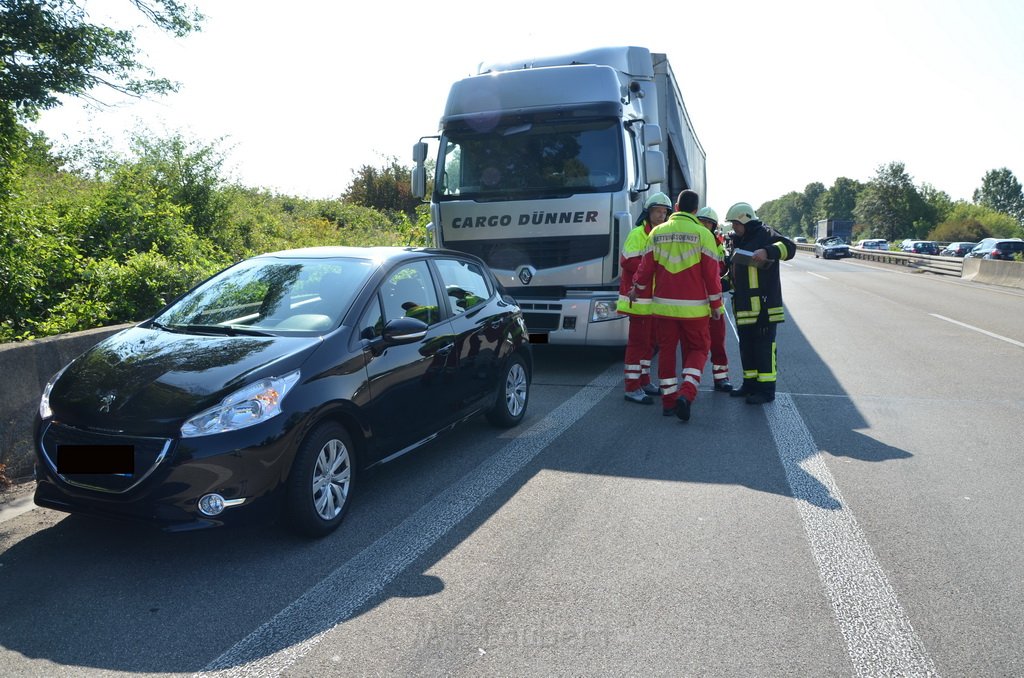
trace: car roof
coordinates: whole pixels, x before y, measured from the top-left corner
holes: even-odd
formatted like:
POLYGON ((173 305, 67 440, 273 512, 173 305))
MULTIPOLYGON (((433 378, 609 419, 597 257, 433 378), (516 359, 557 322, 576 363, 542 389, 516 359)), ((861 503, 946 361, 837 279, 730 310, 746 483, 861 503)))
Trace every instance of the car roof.
POLYGON ((476 257, 460 252, 444 249, 421 247, 383 246, 357 247, 353 246, 321 246, 283 250, 257 255, 251 258, 301 258, 318 259, 341 258, 354 258, 370 260, 380 264, 390 261, 397 261, 419 257, 425 254, 432 255, 457 256, 476 259, 476 257))

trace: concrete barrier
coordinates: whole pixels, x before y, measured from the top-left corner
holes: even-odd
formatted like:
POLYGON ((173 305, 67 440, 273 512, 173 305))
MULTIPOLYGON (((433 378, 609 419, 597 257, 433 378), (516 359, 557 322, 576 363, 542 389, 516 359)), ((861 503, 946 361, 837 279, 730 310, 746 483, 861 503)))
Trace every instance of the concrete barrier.
POLYGON ((1024 262, 996 260, 987 260, 973 257, 964 259, 963 279, 978 282, 1024 289, 1024 262))
POLYGON ((0 408, 0 463, 6 466, 5 476, 13 481, 23 479, 32 475, 33 455, 33 426, 42 392, 48 380, 67 363, 106 337, 133 325, 126 324, 43 338, 24 342, 0 344, 0 372, 4 394, 0 408))

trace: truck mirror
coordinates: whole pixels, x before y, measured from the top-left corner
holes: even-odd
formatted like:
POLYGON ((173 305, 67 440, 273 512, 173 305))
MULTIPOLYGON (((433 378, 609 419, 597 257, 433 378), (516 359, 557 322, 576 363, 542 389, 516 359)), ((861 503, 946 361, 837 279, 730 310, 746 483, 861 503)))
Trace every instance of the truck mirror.
POLYGON ((413 148, 413 159, 416 164, 419 165, 425 162, 427 155, 428 145, 424 142, 417 142, 413 148))
POLYGON ((411 178, 411 189, 413 196, 419 199, 423 199, 426 194, 426 168, 421 164, 418 165, 412 169, 411 178))
POLYGON ((647 149, 644 156, 645 170, 645 180, 647 184, 656 184, 665 181, 665 155, 660 151, 647 149))
POLYGON ((653 124, 645 124, 643 127, 643 140, 645 147, 652 147, 661 144, 662 140, 662 133, 659 125, 653 124))

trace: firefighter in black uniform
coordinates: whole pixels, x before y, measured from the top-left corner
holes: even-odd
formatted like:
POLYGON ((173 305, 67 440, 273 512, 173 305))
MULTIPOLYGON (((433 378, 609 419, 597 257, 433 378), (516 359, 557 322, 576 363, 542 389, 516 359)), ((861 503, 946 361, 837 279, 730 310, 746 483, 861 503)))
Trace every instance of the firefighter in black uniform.
POLYGON ((729 274, 733 290, 733 312, 738 332, 743 376, 742 387, 731 392, 731 397, 744 397, 747 404, 764 404, 774 400, 777 375, 776 336, 777 324, 785 320, 781 286, 779 261, 792 259, 797 251, 793 242, 759 220, 753 208, 747 203, 735 203, 727 212, 725 221, 730 222, 734 231, 729 274))

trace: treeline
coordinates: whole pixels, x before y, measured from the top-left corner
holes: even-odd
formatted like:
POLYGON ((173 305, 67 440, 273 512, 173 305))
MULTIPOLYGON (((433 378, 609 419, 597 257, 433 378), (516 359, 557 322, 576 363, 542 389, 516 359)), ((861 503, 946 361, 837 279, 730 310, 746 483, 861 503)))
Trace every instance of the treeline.
POLYGON ((854 239, 883 238, 891 242, 907 238, 947 242, 958 241, 978 241, 986 237, 1024 237, 1024 195, 1021 184, 1008 168, 995 169, 984 174, 971 202, 952 200, 948 194, 927 184, 917 186, 901 162, 892 162, 878 168, 876 176, 866 183, 840 176, 829 189, 819 182, 809 183, 801 193, 795 191, 761 205, 757 213, 766 223, 791 236, 815 237, 817 221, 824 219, 854 220, 854 239))
POLYGON ((106 145, 93 143, 57 153, 46 138, 16 123, 7 129, 4 167, 0 167, 0 342, 16 341, 143 319, 218 270, 255 254, 298 247, 325 245, 414 245, 425 244, 427 211, 410 193, 409 171, 392 158, 381 167, 363 166, 336 200, 312 200, 241 186, 224 178, 224 157, 216 143, 206 144, 174 136, 162 138, 137 134, 127 154, 116 154, 106 145))

